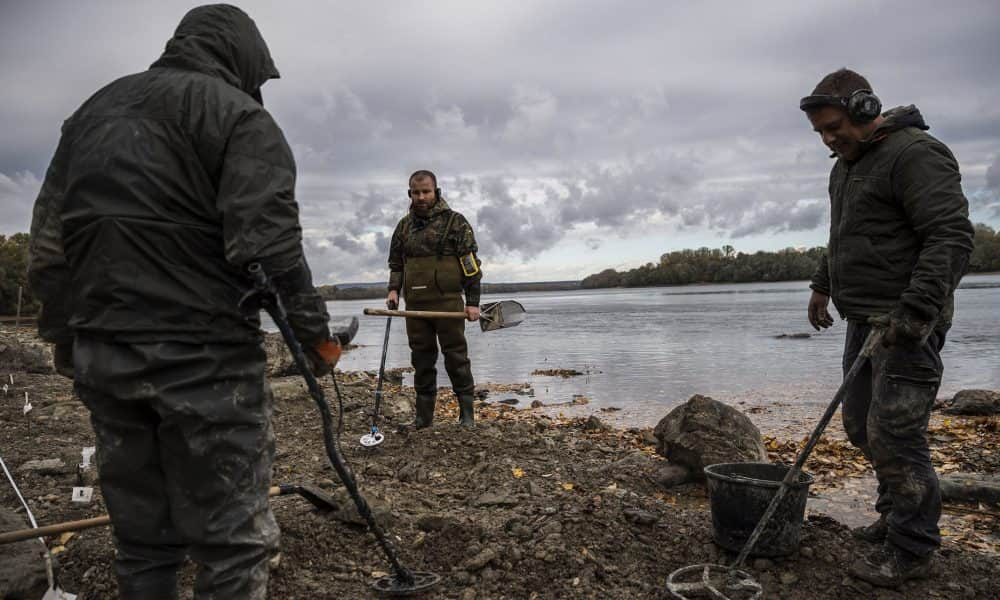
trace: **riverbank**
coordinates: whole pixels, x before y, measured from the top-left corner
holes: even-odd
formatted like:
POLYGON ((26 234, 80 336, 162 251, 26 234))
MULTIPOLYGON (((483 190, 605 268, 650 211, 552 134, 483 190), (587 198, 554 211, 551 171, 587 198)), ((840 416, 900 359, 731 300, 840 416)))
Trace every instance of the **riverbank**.
MULTIPOLYGON (((366 496, 392 516, 385 523, 409 568, 438 572, 444 579, 428 598, 659 598, 670 571, 690 564, 733 559, 711 542, 711 525, 704 488, 696 483, 664 490, 652 476, 664 462, 655 453, 650 429, 605 427, 598 421, 607 414, 594 407, 590 416, 558 416, 559 407, 514 408, 500 401, 524 386, 495 384, 479 390, 478 426, 472 431, 456 427, 457 407, 451 392, 442 391, 434 428, 398 433, 395 426, 411 421, 413 393, 396 371, 384 391, 386 443, 372 450, 362 448, 357 439, 366 431, 375 382, 371 372, 339 373, 345 413, 341 444, 366 496)), ((965 533, 949 528, 931 580, 907 584, 900 593, 875 590, 844 575, 847 563, 874 548, 853 540, 843 523, 812 513, 804 525, 802 546, 797 554, 784 559, 752 561, 748 568, 765 586, 768 597, 801 600, 816 598, 990 598, 1000 586, 1000 548, 985 535, 997 531, 996 507, 952 506, 946 512, 967 524, 965 533)), ((87 414, 73 395, 69 381, 56 375, 17 372, 0 404, 0 454, 14 473, 40 524, 94 516, 105 511, 99 490, 89 505, 69 501, 82 446, 94 445, 87 414), (27 461, 57 458, 64 464, 42 472, 20 470, 27 461), (22 410, 25 390, 33 407, 27 416, 22 410)), ((271 598, 369 597, 368 582, 388 570, 370 535, 361 527, 318 513, 298 497, 285 497, 271 501, 283 533, 280 557, 275 557, 270 587, 271 598)), ((324 455, 318 413, 297 377, 273 378, 277 448, 274 483, 314 483, 341 499, 340 487, 324 455)), ((110 531, 96 528, 54 540, 63 588, 87 599, 115 597, 110 531)), ((937 464, 990 472, 999 471, 996 421, 936 416, 931 436, 937 464)), ((845 481, 862 480, 867 471, 859 455, 834 435, 819 448, 807 468, 819 476, 814 490, 821 496, 845 481)), ((788 460, 799 441, 799 435, 765 441, 772 459, 788 460)), ((8 484, 0 484, 0 506, 13 511, 18 503, 8 484)), ((328 379, 323 385, 328 398, 336 399, 328 379)), ((186 568, 184 580, 189 587, 193 570, 186 568)), ((571 408, 588 409, 582 401, 571 408)))

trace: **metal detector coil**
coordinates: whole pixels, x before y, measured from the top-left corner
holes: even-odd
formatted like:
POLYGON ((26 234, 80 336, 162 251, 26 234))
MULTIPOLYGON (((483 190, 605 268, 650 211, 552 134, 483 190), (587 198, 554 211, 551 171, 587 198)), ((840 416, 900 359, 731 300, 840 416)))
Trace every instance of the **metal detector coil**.
POLYGON ((373 447, 381 444, 384 440, 384 436, 377 428, 373 428, 371 432, 361 437, 360 440, 361 445, 367 447, 373 447))
POLYGON ((696 598, 710 598, 718 600, 760 600, 763 596, 763 588, 751 575, 742 570, 715 564, 702 564, 684 567, 673 572, 668 576, 667 587, 673 596, 682 600, 688 600, 696 598))
POLYGON ((410 580, 409 582, 397 575, 389 575, 379 578, 370 585, 376 592, 390 596, 396 596, 398 597, 418 594, 436 585, 441 579, 439 575, 429 572, 409 572, 410 580))

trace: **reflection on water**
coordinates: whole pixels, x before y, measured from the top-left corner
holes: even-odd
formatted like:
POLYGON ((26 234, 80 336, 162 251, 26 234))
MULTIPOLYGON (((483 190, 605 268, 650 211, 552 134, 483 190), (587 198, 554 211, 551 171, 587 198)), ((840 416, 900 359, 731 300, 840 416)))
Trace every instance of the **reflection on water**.
MULTIPOLYGON (((526 321, 516 328, 485 333, 475 324, 468 324, 467 331, 474 374, 479 382, 532 382, 537 398, 546 403, 570 401, 575 393, 589 397, 590 405, 576 409, 587 412, 606 406, 622 408, 614 415, 619 424, 654 425, 668 410, 697 392, 734 403, 785 407, 771 411, 775 419, 791 419, 803 414, 813 421, 835 392, 841 377, 840 363, 845 323, 839 322, 829 331, 813 333, 804 315, 809 293, 806 282, 784 282, 517 294, 503 297, 519 300, 529 312, 526 321), (568 367, 586 373, 582 376, 570 378, 532 376, 533 370, 568 367), (776 335, 812 332, 805 340, 776 335)), ((940 396, 946 396, 965 388, 1000 388, 1000 275, 967 277, 957 295, 956 318, 943 354, 945 377, 940 396)), ((329 309, 334 316, 357 315, 361 320, 357 350, 346 353, 340 364, 343 370, 377 370, 385 318, 361 316, 362 307, 380 305, 378 300, 330 302, 329 309)), ((388 368, 410 365, 403 319, 393 319, 388 368)), ((443 362, 439 361, 439 385, 447 385, 443 362)), ((521 407, 532 400, 521 396, 521 407)), ((483 302, 502 298, 488 295, 483 302)))

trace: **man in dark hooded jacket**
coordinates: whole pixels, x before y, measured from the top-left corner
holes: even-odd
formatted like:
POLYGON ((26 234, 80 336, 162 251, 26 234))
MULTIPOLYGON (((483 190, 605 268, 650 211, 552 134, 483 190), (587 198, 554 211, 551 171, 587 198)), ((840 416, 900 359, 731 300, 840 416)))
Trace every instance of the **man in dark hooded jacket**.
POLYGON ((854 531, 858 538, 884 544, 883 549, 851 565, 850 573, 878 586, 896 587, 908 579, 927 577, 930 557, 939 545, 940 492, 925 436, 930 411, 943 374, 940 354, 953 314, 953 294, 964 272, 973 246, 974 232, 961 186, 957 161, 945 145, 925 132, 928 128, 918 110, 912 105, 881 113, 881 104, 865 77, 844 68, 825 77, 799 105, 837 159, 830 176, 831 226, 828 250, 814 275, 808 311, 809 321, 817 330, 834 324, 827 308, 831 296, 840 315, 848 321, 843 367, 846 374, 874 326, 885 327, 882 344, 848 390, 843 407, 844 427, 852 443, 860 448, 873 465, 879 483, 876 507, 881 516, 874 524, 854 531))
POLYGON ((67 121, 35 206, 31 231, 30 282, 43 307, 38 326, 43 338, 55 344, 56 369, 75 378, 75 390, 92 414, 101 487, 113 523, 119 591, 122 598, 176 598, 176 570, 187 555, 198 565, 195 598, 263 598, 266 593, 268 557, 278 541, 278 529, 267 502, 274 451, 271 396, 267 386, 258 315, 243 315, 237 305, 250 286, 246 268, 256 262, 270 275, 287 308, 293 330, 321 373, 340 350, 329 338, 325 305, 316 292, 302 249, 297 205, 294 199, 295 164, 281 131, 261 103, 260 86, 279 75, 255 23, 242 11, 226 4, 196 7, 184 17, 161 57, 146 71, 119 79, 94 94, 67 121))

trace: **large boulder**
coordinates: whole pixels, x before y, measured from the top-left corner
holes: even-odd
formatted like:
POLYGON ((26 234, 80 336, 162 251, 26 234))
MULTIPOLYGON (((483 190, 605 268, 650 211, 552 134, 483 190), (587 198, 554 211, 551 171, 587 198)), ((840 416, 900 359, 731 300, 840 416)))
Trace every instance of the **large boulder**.
MULTIPOLYGON (((36 538, 0 546, 0 598, 41 598, 48 586, 44 561, 42 557, 43 548, 36 538)), ((22 517, 7 509, 0 507, 0 531, 5 532, 24 529, 29 526, 22 517)))
POLYGON ((662 419, 653 431, 658 441, 657 452, 673 463, 689 468, 694 479, 704 479, 703 468, 712 464, 738 462, 769 462, 758 428, 744 414, 727 405, 706 396, 694 395, 684 404, 675 408, 662 419))
POLYGON ((980 416, 1000 415, 1000 392, 989 390, 979 390, 973 389, 959 391, 943 410, 945 414, 980 416))

